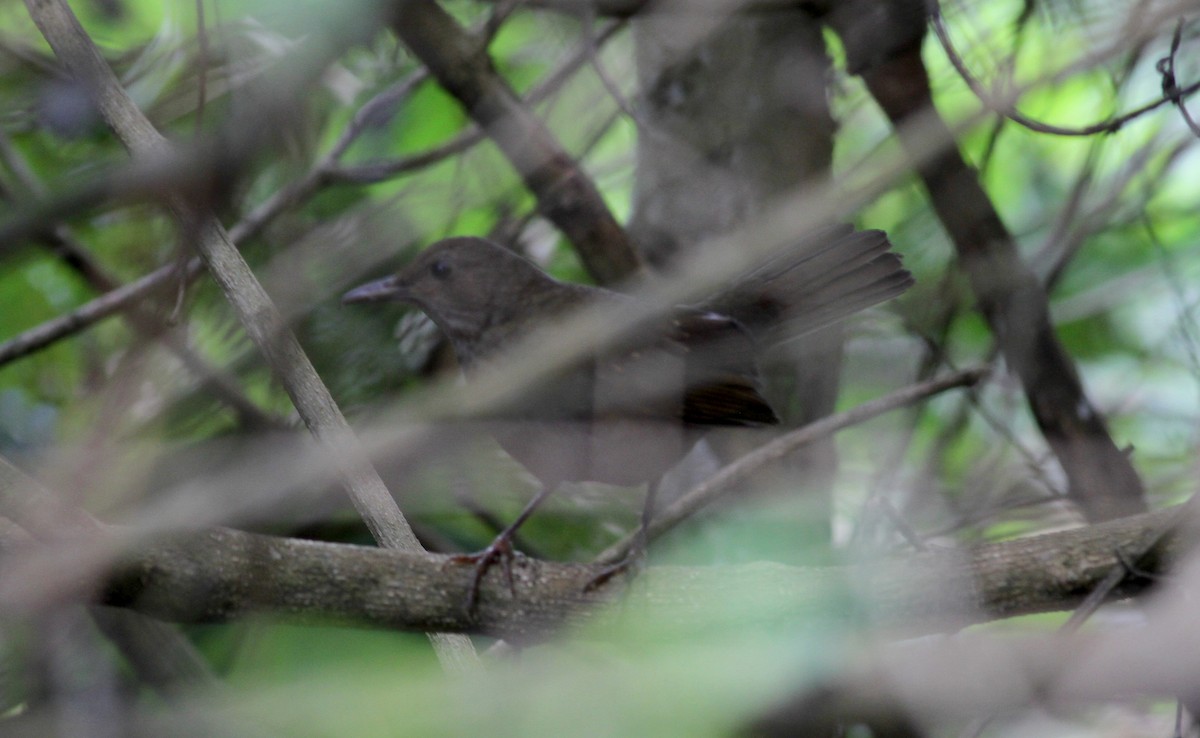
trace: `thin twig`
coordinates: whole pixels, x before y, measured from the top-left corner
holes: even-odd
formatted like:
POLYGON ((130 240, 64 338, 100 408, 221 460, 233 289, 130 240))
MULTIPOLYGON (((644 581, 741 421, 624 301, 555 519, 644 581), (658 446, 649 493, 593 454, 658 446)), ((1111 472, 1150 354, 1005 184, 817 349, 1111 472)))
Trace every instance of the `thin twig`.
MULTIPOLYGON (((332 181, 359 184, 369 184, 385 181, 400 175, 429 166, 465 151, 486 139, 486 134, 478 125, 431 149, 392 160, 371 161, 350 165, 330 165, 325 168, 325 175, 332 181)), ((582 44, 553 71, 527 93, 524 99, 526 105, 533 106, 543 101, 563 86, 588 60, 589 44, 582 44)), ((616 21, 606 25, 596 36, 591 45, 598 48, 610 41, 624 26, 624 22, 616 21)), ((424 80, 429 72, 424 69, 420 72, 424 80)))
MULTIPOLYGON (((786 434, 728 464, 711 477, 684 494, 656 515, 649 526, 648 537, 653 539, 668 531, 697 511, 720 498, 734 486, 765 465, 781 459, 800 447, 829 436, 848 427, 860 424, 889 411, 917 402, 950 389, 974 385, 987 374, 982 369, 970 369, 906 387, 846 411, 822 418, 786 434)), ((619 561, 629 550, 636 537, 631 533, 609 547, 595 559, 602 564, 619 561)))
MULTIPOLYGON (((176 265, 172 263, 159 268, 139 279, 98 297, 67 313, 45 322, 26 331, 0 345, 0 365, 28 355, 46 347, 61 339, 87 328, 99 321, 127 308, 130 303, 146 298, 176 274, 176 265)), ((204 269, 199 259, 191 258, 184 267, 181 279, 192 280, 204 269)))
POLYGON ((991 110, 1032 131, 1054 135, 1070 137, 1080 137, 1114 133, 1130 122, 1168 103, 1175 103, 1183 111, 1185 118, 1190 120, 1182 103, 1183 99, 1200 90, 1200 81, 1181 89, 1176 87, 1170 92, 1165 92, 1162 97, 1138 107, 1127 113, 1088 125, 1071 128, 1053 125, 1030 118, 1016 109, 1015 104, 1002 102, 993 97, 971 73, 955 48, 946 28, 940 12, 933 12, 930 19, 935 32, 951 64, 978 99, 991 110))
MULTIPOLYGON (((190 348, 184 340, 168 330, 151 312, 134 303, 124 315, 127 322, 134 330, 147 337, 157 339, 191 372, 214 389, 217 396, 238 414, 244 426, 260 428, 280 428, 288 426, 283 420, 264 411, 244 394, 232 376, 211 364, 190 348)), ((81 276, 97 292, 110 292, 120 288, 120 283, 97 262, 65 225, 49 229, 40 240, 81 276)), ((45 193, 45 187, 23 158, 15 150, 6 136, 0 131, 0 154, 22 186, 36 193, 45 193)), ((0 198, 9 195, 0 185, 0 198)))
POLYGON ((1179 88, 1175 74, 1175 60, 1182 41, 1183 19, 1181 18, 1176 25, 1168 55, 1157 62, 1156 69, 1161 74, 1161 81, 1164 97, 1170 100, 1178 109, 1187 126, 1196 136, 1200 136, 1200 128, 1189 112, 1184 101, 1187 91, 1179 88))

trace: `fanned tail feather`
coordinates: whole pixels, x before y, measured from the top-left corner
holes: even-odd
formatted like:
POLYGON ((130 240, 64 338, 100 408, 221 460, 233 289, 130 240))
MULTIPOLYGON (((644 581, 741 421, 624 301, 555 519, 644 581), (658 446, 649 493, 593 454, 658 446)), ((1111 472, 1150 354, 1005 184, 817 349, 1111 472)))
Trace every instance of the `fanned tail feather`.
POLYGON ((832 226, 811 235, 789 252, 747 273, 728 290, 705 304, 705 308, 731 316, 764 343, 771 344, 793 339, 841 320, 854 313, 896 297, 908 289, 914 281, 882 231, 854 231, 848 226, 832 226))

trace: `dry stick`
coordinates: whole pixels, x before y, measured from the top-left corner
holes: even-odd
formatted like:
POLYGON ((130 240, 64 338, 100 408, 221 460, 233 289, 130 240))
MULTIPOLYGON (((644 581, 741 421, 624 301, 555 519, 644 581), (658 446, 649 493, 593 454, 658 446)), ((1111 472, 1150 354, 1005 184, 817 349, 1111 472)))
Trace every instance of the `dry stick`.
MULTIPOLYGON (((946 376, 909 386, 846 411, 820 419, 786 434, 728 464, 711 477, 693 488, 654 516, 647 532, 650 539, 660 536, 700 509, 718 499, 734 486, 765 465, 782 459, 799 447, 823 438, 843 429, 866 421, 887 412, 954 388, 976 384, 986 374, 986 370, 977 368, 956 372, 946 376)), ((622 559, 635 540, 635 534, 630 534, 608 548, 595 559, 597 563, 613 563, 622 559)))
MULTIPOLYGON (((307 426, 337 467, 351 500, 380 545, 416 552, 424 551, 292 332, 287 328, 273 303, 212 213, 198 213, 177 195, 168 200, 169 208, 183 228, 191 229, 197 250, 246 329, 285 388, 307 426)), ((64 0, 26 0, 31 17, 68 71, 86 85, 104 119, 135 158, 154 158, 170 151, 170 146, 126 94, 113 73, 64 0)), ((429 634, 445 669, 456 672, 468 669, 477 658, 468 639, 446 634, 429 634)))
POLYGON ((556 225, 573 244, 586 268, 601 283, 610 284, 635 276, 641 268, 636 250, 595 186, 543 123, 529 111, 505 80, 498 75, 483 43, 463 29, 433 0, 401 0, 394 4, 390 21, 393 30, 425 64, 438 81, 486 131, 521 176, 529 190, 534 194, 545 217, 556 225))

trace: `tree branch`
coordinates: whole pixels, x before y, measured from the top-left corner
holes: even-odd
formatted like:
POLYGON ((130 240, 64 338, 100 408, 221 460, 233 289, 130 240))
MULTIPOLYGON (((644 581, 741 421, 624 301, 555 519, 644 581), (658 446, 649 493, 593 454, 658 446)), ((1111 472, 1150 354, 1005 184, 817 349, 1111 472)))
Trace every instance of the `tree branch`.
POLYGON ((464 31, 434 0, 402 0, 395 4, 390 23, 395 33, 423 61, 442 86, 460 101, 467 113, 491 136, 538 200, 540 209, 571 241, 589 272, 601 283, 613 283, 633 276, 640 268, 638 253, 591 181, 540 120, 529 111, 492 65, 484 44, 464 31))
MULTIPOLYGON (((980 307, 1009 364, 1020 378, 1034 418, 1068 478, 1070 496, 1091 520, 1106 520, 1146 510, 1143 485, 1129 459, 1113 442, 1103 417, 1086 394, 1072 359, 1059 341, 1050 320, 1046 294, 1035 275, 1021 259, 1015 243, 981 185, 975 171, 963 159, 945 122, 936 113, 920 49, 924 19, 922 13, 896 10, 896 23, 908 22, 904 28, 857 23, 850 4, 830 18, 846 43, 848 57, 862 75, 870 92, 892 122, 905 149, 910 152, 940 221, 952 240, 980 307), (916 153, 928 149, 930 139, 941 143, 938 153, 922 158, 916 153), (878 49, 897 49, 882 60, 878 49), (896 38, 905 42, 898 50, 896 38)), ((888 7, 911 7, 909 0, 893 0, 888 7)))
MULTIPOLYGON (((879 415, 954 388, 973 385, 987 373, 984 369, 972 369, 962 371, 906 387, 843 412, 821 418, 785 434, 735 460, 675 500, 665 509, 655 514, 646 533, 651 540, 662 535, 699 510, 723 496, 762 467, 780 460, 799 448, 832 435, 845 428, 865 422, 879 415)), ((614 563, 626 555, 635 541, 636 535, 630 534, 608 548, 597 557, 597 563, 614 563)))
MULTIPOLYGON (((449 140, 430 149, 391 160, 377 160, 345 165, 337 165, 331 162, 327 169, 327 175, 330 180, 361 185, 384 181, 405 173, 426 167, 469 149, 485 139, 487 132, 476 126, 462 132, 449 140)), ((532 106, 544 100, 560 88, 588 61, 592 46, 601 46, 611 40, 626 25, 622 22, 614 21, 598 33, 591 44, 583 43, 554 70, 546 75, 536 86, 529 90, 524 99, 524 105, 532 106)))
MULTIPOLYGON (((1194 555, 1177 568, 1178 586, 1164 587, 1143 606, 1147 623, 1085 632, 1053 635, 1034 633, 1024 637, 995 633, 965 633, 950 639, 925 639, 870 648, 828 678, 809 683, 743 734, 759 736, 821 735, 837 724, 864 723, 874 726, 898 726, 918 718, 924 735, 945 733, 938 729, 1022 709, 1043 708, 1052 711, 1080 703, 1148 697, 1154 699, 1179 699, 1194 706, 1195 685, 1200 678, 1200 643, 1195 626, 1194 594, 1198 573, 1194 555)), ((1180 557, 1184 540, 1195 540, 1176 531, 1176 548, 1170 556, 1180 557)))
MULTIPOLYGON (((219 399, 235 412, 244 426, 251 428, 282 428, 287 426, 282 419, 274 416, 259 407, 242 392, 234 377, 220 368, 210 365, 207 360, 191 348, 183 338, 172 333, 158 316, 139 305, 133 305, 124 315, 127 324, 145 338, 158 341, 200 380, 202 387, 211 388, 219 399)), ((108 293, 120 288, 120 282, 98 263, 64 224, 50 227, 39 239, 68 266, 77 273, 97 292, 108 293)), ((23 185, 41 195, 44 191, 44 186, 11 147, 5 136, 0 132, 0 153, 23 185)), ((10 198, 5 187, 0 184, 0 198, 10 198)))
MULTIPOLYGON (((174 629, 132 611, 105 611, 93 608, 89 613, 97 625, 117 646, 123 655, 147 684, 167 697, 197 686, 213 686, 217 681, 206 663, 189 641, 174 629)), ((20 527, 17 532, 5 527, 5 542, 0 545, 0 551, 12 545, 25 546, 27 537, 49 545, 64 540, 93 542, 104 536, 105 526, 83 511, 67 504, 0 457, 0 514, 20 527)), ((89 591, 85 589, 73 592, 77 596, 89 591)))
MULTIPOLYGON (((1111 522, 959 550, 937 550, 855 565, 801 568, 767 563, 733 567, 649 566, 619 608, 596 610, 614 592, 610 586, 588 595, 582 589, 599 568, 518 558, 514 566, 514 595, 510 593, 502 572, 493 570, 485 577, 474 617, 462 607, 474 569, 444 556, 271 537, 223 529, 165 535, 129 545, 103 583, 101 601, 172 621, 221 622, 259 612, 401 630, 477 632, 513 639, 542 638, 583 617, 618 620, 626 616, 644 624, 666 615, 673 633, 712 626, 714 618, 731 618, 740 629, 765 623, 818 617, 850 586, 867 595, 863 606, 879 627, 913 635, 941 632, 997 618, 1070 609, 1083 600, 1120 561, 1119 551, 1137 551, 1181 512, 1177 507, 1111 522)), ((1172 527, 1138 562, 1149 572, 1162 573, 1190 541, 1190 536, 1172 527)), ((7 557, 6 578, 20 581, 21 565, 38 567, 35 553, 7 557)), ((1145 579, 1132 578, 1110 592, 1110 599, 1134 596, 1148 587, 1145 579)), ((93 559, 94 549, 83 545, 73 555, 93 559)), ((60 549, 54 561, 61 563, 66 555, 60 549)), ((0 535, 0 551, 9 547, 0 535)))
MULTIPOLYGON (((246 330, 280 380, 312 434, 328 451, 357 510, 380 545, 420 552, 420 544, 304 352, 223 228, 211 213, 200 211, 177 194, 168 199, 169 209, 193 241, 214 280, 218 283, 246 330)), ((30 15, 70 74, 84 83, 106 122, 135 157, 153 159, 171 154, 171 146, 133 103, 64 0, 26 0, 30 15)), ((433 639, 446 668, 460 669, 475 658, 469 641, 433 639)))

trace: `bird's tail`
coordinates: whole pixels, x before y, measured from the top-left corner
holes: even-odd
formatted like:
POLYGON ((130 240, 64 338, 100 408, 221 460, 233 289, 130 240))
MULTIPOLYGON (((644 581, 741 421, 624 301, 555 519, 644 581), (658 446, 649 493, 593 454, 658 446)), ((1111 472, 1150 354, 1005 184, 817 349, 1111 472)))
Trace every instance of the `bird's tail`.
POLYGON ((817 231, 786 253, 743 275, 727 290, 706 303, 704 307, 732 317, 764 343, 771 344, 789 340, 834 323, 852 314, 900 295, 914 283, 912 275, 903 267, 899 256, 893 251, 885 233, 877 230, 855 231, 849 225, 836 225, 817 231))

